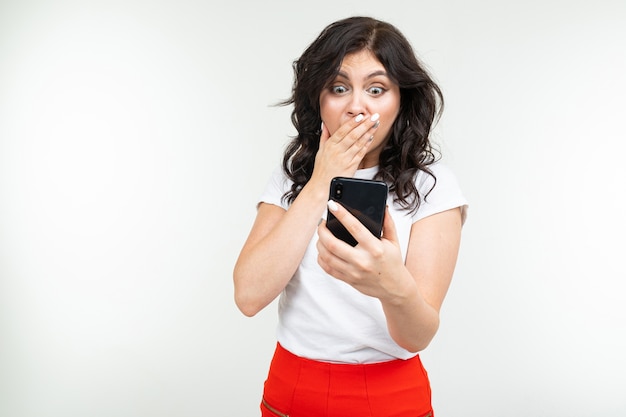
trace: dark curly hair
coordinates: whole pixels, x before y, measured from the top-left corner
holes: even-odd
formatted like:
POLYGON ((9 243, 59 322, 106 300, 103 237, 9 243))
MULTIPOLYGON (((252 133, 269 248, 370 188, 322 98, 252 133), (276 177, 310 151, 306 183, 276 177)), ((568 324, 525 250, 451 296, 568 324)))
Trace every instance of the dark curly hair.
POLYGON ((290 117, 298 133, 286 147, 282 163, 285 173, 293 182, 292 188, 283 196, 289 203, 293 202, 302 188, 310 179, 313 171, 315 156, 319 148, 321 118, 319 100, 321 92, 336 76, 346 55, 366 50, 372 52, 385 68, 390 78, 399 86, 401 97, 400 110, 392 128, 388 139, 380 155, 379 168, 376 178, 388 183, 390 191, 395 193, 395 200, 405 208, 414 211, 420 206, 421 198, 415 184, 415 175, 421 170, 436 179, 428 167, 439 158, 429 140, 432 127, 443 111, 443 97, 440 89, 427 72, 416 56, 409 42, 397 28, 388 23, 368 17, 350 17, 333 23, 326 27, 315 40, 293 64, 294 78, 291 97, 279 104, 286 105, 295 105, 290 117))

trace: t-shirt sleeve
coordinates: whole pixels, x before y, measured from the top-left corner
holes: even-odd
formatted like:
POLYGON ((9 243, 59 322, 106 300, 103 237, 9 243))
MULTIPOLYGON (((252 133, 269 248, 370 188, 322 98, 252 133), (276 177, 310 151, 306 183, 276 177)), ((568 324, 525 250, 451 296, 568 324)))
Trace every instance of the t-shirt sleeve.
POLYGON ((431 215, 455 208, 460 207, 462 214, 462 222, 464 223, 467 217, 468 203, 462 192, 457 179, 453 172, 445 165, 441 163, 436 163, 428 166, 436 178, 436 182, 431 176, 421 171, 417 178, 417 184, 420 195, 422 199, 420 206, 413 216, 413 223, 431 215), (435 185, 427 196, 426 195, 434 184, 435 185))
POLYGON ((289 205, 286 200, 283 199, 283 195, 291 188, 292 181, 287 178, 281 166, 277 166, 272 173, 261 196, 260 196, 258 204, 263 203, 273 204, 287 210, 289 205))

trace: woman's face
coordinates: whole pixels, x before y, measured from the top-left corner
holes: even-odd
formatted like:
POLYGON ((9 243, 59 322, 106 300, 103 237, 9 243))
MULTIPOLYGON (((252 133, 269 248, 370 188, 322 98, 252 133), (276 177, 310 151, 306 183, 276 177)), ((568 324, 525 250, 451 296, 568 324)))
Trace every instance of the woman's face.
POLYGON ((360 168, 372 167, 378 164, 380 153, 390 133, 391 128, 400 110, 400 87, 390 79, 384 67, 370 51, 364 50, 344 56, 339 73, 336 77, 320 95, 320 106, 321 118, 331 135, 342 125, 359 114, 369 117, 376 113, 380 116, 380 123, 376 131, 368 152, 361 164, 360 168))

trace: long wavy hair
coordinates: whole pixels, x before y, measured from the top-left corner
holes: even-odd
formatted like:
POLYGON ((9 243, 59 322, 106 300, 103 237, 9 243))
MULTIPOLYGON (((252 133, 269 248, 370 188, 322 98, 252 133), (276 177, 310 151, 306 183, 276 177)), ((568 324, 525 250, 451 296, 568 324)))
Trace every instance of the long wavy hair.
POLYGON ((283 196, 289 203, 293 202, 312 175, 316 153, 319 147, 321 118, 319 100, 321 92, 336 76, 346 55, 366 50, 372 52, 385 68, 391 80, 399 86, 401 97, 400 110, 379 159, 379 170, 375 178, 387 182, 391 192, 395 193, 395 201, 405 208, 413 212, 419 207, 422 198, 426 198, 432 189, 421 197, 415 184, 415 175, 421 170, 436 179, 428 166, 440 159, 430 140, 431 129, 439 118, 443 109, 443 97, 441 91, 416 56, 409 42, 397 28, 388 23, 368 17, 350 17, 333 23, 326 27, 293 64, 294 78, 291 97, 279 104, 294 106, 290 119, 298 132, 285 149, 282 165, 286 174, 293 182, 291 189, 283 196))

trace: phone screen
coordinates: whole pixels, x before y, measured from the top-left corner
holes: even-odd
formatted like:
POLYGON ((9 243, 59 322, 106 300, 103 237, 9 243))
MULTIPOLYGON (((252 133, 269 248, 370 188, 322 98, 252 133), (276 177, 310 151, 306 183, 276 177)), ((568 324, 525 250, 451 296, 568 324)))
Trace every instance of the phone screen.
MULTIPOLYGON (((381 237, 384 216, 388 192, 388 188, 387 184, 381 181, 354 178, 336 177, 331 181, 330 190, 330 199, 331 199, 342 205, 374 234, 377 238, 381 237)), ((358 243, 333 214, 329 210, 327 213, 327 228, 337 237, 355 247, 358 243)))

